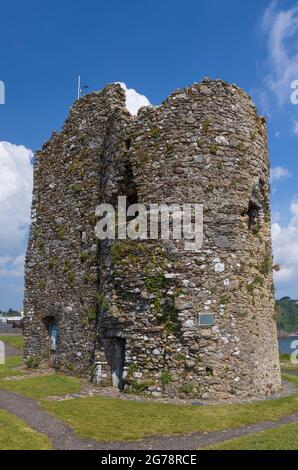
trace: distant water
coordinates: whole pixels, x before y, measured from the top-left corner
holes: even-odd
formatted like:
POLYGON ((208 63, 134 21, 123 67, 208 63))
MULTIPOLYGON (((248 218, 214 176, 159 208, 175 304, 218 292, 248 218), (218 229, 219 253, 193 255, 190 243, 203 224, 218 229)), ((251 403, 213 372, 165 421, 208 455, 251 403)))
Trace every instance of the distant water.
MULTIPOLYGON (((280 353, 287 354, 291 353, 295 350, 292 348, 291 350, 291 343, 294 341, 298 341, 298 336, 293 336, 289 337, 283 337, 279 338, 279 349, 280 353)), ((296 345, 295 349, 297 350, 298 348, 296 345)))

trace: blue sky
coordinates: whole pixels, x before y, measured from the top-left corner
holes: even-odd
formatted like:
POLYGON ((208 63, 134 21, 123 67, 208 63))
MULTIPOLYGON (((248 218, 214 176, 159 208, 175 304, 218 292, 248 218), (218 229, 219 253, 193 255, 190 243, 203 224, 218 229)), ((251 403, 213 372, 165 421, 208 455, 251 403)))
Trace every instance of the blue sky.
POLYGON ((0 58, 0 78, 6 85, 6 104, 0 106, 0 278, 0 308, 21 307, 23 278, 22 271, 27 232, 30 182, 29 165, 32 151, 38 149, 54 130, 59 130, 76 96, 76 81, 78 73, 91 90, 101 88, 110 82, 121 81, 147 96, 152 104, 158 104, 174 90, 200 80, 205 76, 224 79, 238 85, 251 93, 260 111, 268 116, 270 149, 273 172, 272 190, 273 230, 276 261, 283 266, 276 278, 277 295, 290 295, 298 298, 298 197, 297 184, 298 166, 297 159, 298 125, 295 133, 295 119, 298 123, 298 107, 290 102, 290 82, 298 78, 298 0, 272 2, 265 0, 251 0, 247 3, 236 0, 141 0, 119 1, 34 0, 20 1, 1 1, 0 58))

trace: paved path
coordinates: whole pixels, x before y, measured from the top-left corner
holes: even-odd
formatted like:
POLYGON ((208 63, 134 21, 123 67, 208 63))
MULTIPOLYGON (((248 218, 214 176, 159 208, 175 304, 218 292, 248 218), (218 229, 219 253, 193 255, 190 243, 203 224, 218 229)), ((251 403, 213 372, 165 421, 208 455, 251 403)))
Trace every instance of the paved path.
POLYGON ((82 449, 95 449, 97 444, 94 442, 90 442, 77 438, 72 430, 64 423, 40 408, 36 400, 18 395, 18 394, 0 389, 0 408, 4 409, 19 417, 24 421, 32 428, 39 432, 44 434, 49 437, 55 449, 63 450, 82 449))
MULTIPOLYGON (((200 401, 191 399, 171 398, 160 398, 124 393, 113 387, 97 387, 90 383, 90 381, 82 380, 81 383, 81 390, 77 393, 70 393, 63 395, 46 397, 47 400, 52 401, 62 401, 94 396, 103 396, 108 398, 119 399, 129 401, 136 401, 146 403, 159 403, 181 405, 186 404, 200 406, 224 404, 240 404, 251 403, 255 401, 266 400, 273 400, 298 393, 298 386, 290 382, 284 381, 283 382, 282 390, 272 395, 255 397, 252 399, 231 399, 219 402, 210 400, 200 401)), ((7 377, 6 380, 21 380, 30 377, 27 375, 23 376, 7 377)), ((32 371, 30 376, 37 376, 41 373, 32 371)), ((46 369, 43 374, 47 375, 49 373, 46 369)))
POLYGON ((0 389, 0 408, 4 409, 19 417, 35 430, 48 436, 53 445, 54 449, 63 450, 92 450, 142 450, 192 450, 262 430, 276 428, 283 424, 298 423, 298 413, 283 417, 277 421, 267 421, 252 425, 224 431, 205 433, 200 432, 190 433, 186 435, 167 435, 151 437, 136 441, 110 442, 97 442, 78 438, 70 427, 46 411, 40 408, 36 400, 18 395, 18 394, 0 389))
POLYGON ((5 344, 5 355, 6 357, 13 356, 19 356, 21 354, 19 349, 16 348, 6 343, 5 344))

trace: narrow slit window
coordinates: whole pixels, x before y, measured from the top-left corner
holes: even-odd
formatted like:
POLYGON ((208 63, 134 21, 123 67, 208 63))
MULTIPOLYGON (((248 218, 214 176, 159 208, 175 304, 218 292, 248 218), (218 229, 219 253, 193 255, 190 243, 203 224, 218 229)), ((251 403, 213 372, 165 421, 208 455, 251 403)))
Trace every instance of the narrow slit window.
POLYGON ((129 150, 131 146, 131 138, 129 138, 125 140, 125 146, 126 150, 129 150))
POLYGON ((260 178, 258 182, 254 185, 249 202, 247 211, 248 219, 248 227, 250 230, 254 230, 258 227, 261 226, 264 219, 264 215, 268 213, 269 207, 268 197, 266 196, 265 185, 264 181, 260 178))
POLYGON ((258 205, 251 200, 249 201, 249 205, 247 213, 248 217, 248 221, 249 229, 253 228, 255 226, 259 223, 260 213, 260 209, 258 205))
POLYGON ((127 162, 124 169, 123 181, 122 188, 123 192, 127 197, 127 206, 138 203, 138 198, 136 186, 134 179, 133 172, 131 164, 127 162))

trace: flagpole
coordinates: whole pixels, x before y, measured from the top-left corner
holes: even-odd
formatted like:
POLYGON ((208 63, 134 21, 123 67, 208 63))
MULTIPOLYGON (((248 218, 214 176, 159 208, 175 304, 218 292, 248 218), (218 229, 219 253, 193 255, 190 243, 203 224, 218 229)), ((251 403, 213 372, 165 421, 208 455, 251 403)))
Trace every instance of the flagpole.
POLYGON ((78 90, 78 95, 77 99, 80 99, 80 94, 81 82, 81 78, 79 74, 78 79, 78 88, 77 92, 78 90))

